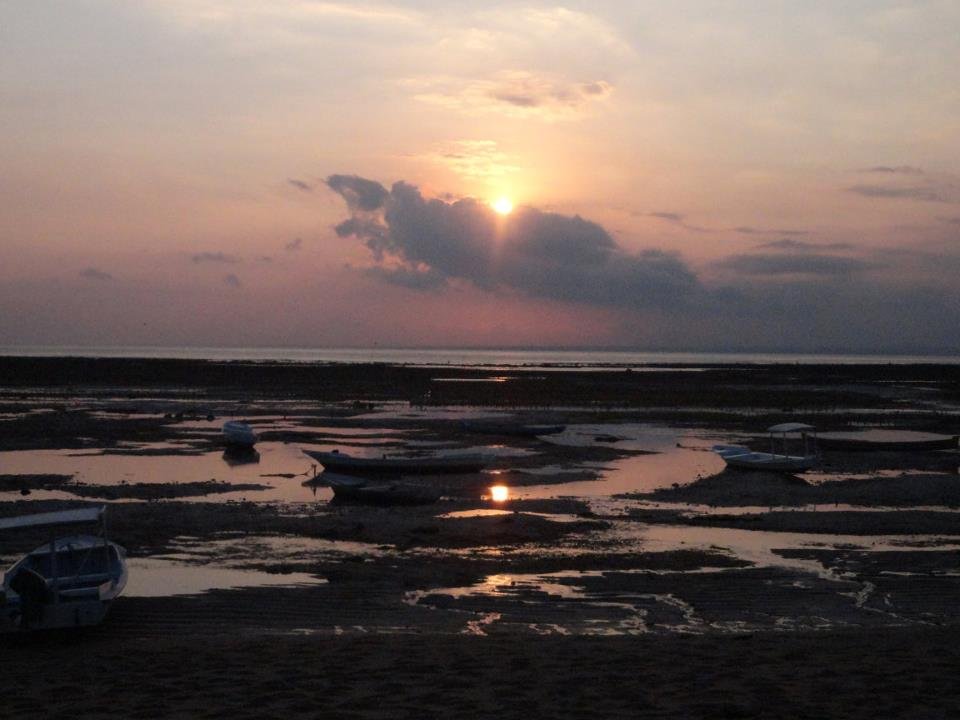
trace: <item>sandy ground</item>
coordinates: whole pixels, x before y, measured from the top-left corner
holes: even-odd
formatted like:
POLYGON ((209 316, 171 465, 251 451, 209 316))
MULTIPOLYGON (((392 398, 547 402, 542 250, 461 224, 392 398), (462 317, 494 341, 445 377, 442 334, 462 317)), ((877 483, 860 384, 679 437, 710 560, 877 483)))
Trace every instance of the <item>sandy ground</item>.
POLYGON ((330 718, 782 718, 944 719, 956 717, 960 699, 955 673, 960 664, 960 629, 952 628, 811 634, 767 634, 730 637, 609 638, 479 638, 426 635, 238 639, 229 636, 116 641, 104 635, 4 649, 0 660, 7 717, 87 718, 252 718, 275 717, 330 718))

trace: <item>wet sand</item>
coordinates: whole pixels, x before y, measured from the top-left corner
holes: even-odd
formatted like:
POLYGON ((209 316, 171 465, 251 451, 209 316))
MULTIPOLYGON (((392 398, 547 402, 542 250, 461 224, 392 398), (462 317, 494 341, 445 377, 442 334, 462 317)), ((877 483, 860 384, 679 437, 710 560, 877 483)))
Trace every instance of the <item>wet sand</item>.
MULTIPOLYGON (((110 534, 136 558, 199 569, 231 568, 291 579, 287 586, 221 588, 200 594, 121 597, 103 626, 83 633, 31 639, 1 639, 0 670, 17 691, 12 711, 59 717, 257 717, 286 714, 332 717, 551 716, 668 717, 950 717, 956 698, 960 531, 957 453, 827 453, 823 469, 800 478, 724 471, 708 447, 717 440, 757 443, 766 424, 798 418, 835 431, 871 424, 955 435, 960 413, 960 369, 934 366, 708 367, 697 372, 611 368, 599 372, 159 361, 0 358, 0 491, 0 517, 110 500, 110 534), (437 505, 414 508, 336 506, 299 446, 359 453, 490 450, 496 455, 490 472, 471 478, 427 478, 446 495, 437 505), (554 438, 481 437, 464 433, 460 419, 492 413, 532 423, 563 423, 572 429, 554 438), (250 418, 261 434, 260 457, 237 464, 224 454, 217 431, 224 418, 250 418), (493 482, 510 485, 514 499, 497 504, 484 496, 493 482), (496 376, 504 382, 462 382, 496 376)), ((0 537, 0 557, 9 558, 45 537, 0 537)))

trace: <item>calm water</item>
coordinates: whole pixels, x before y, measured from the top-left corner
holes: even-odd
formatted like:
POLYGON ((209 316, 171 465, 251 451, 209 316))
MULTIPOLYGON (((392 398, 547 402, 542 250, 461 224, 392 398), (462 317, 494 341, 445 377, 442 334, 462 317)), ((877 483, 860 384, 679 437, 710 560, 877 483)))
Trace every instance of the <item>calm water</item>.
POLYGON ((243 348, 127 346, 0 346, 0 355, 15 356, 144 358, 190 359, 342 363, 382 363, 433 366, 556 367, 582 367, 586 368, 659 364, 702 365, 739 363, 754 364, 960 364, 960 355, 874 355, 840 354, 738 353, 660 352, 585 350, 420 349, 281 348, 243 348))

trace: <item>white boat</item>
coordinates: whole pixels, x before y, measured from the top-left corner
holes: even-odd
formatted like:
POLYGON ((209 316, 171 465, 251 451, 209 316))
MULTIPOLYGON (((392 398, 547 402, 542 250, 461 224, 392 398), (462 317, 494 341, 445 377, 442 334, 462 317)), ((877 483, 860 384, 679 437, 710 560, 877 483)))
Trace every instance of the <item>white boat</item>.
POLYGON ((254 431, 250 425, 243 421, 226 421, 223 426, 223 437, 227 445, 242 447, 252 447, 257 441, 257 437, 254 431))
POLYGON ((127 581, 126 550, 105 538, 105 507, 101 506, 0 519, 0 531, 5 530, 46 527, 51 528, 51 539, 15 563, 3 576, 3 592, 0 598, 0 632, 58 629, 96 625, 102 621, 112 603, 121 593, 127 581), (100 522, 100 535, 56 535, 54 529, 61 526, 100 522))
POLYGON ((347 474, 418 474, 463 473, 478 472, 491 462, 488 456, 476 454, 465 455, 399 456, 375 458, 354 457, 337 451, 323 452, 304 450, 305 454, 317 461, 327 470, 347 474))
POLYGON ((802 423, 784 423, 769 427, 766 432, 770 433, 771 452, 756 452, 747 447, 735 445, 715 445, 712 449, 721 457, 730 468, 751 469, 781 472, 800 472, 810 469, 818 464, 820 459, 816 446, 815 427, 802 423), (788 452, 789 439, 787 435, 800 433, 803 450, 803 455, 792 454, 788 452))

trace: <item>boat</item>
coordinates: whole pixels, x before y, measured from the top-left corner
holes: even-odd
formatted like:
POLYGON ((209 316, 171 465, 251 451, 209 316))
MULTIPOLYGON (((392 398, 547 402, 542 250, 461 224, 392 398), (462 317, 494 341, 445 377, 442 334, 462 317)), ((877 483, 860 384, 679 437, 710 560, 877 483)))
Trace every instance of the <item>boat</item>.
POLYGON ((813 426, 800 423, 783 423, 766 428, 770 434, 771 452, 756 452, 745 446, 731 445, 716 445, 712 448, 725 462, 728 467, 742 469, 763 470, 777 472, 802 472, 816 466, 820 460, 817 450, 817 440, 813 426), (788 434, 800 433, 803 445, 803 455, 788 454, 788 434))
POLYGON ((324 473, 317 479, 326 481, 334 492, 334 501, 344 503, 389 506, 433 504, 441 497, 441 491, 421 485, 399 481, 382 481, 330 473, 324 473))
POLYGON ((228 446, 246 447, 252 447, 257 441, 257 437, 251 426, 243 421, 225 421, 222 430, 224 440, 228 446))
POLYGON ((818 439, 820 447, 827 450, 848 451, 890 451, 927 452, 958 449, 958 436, 951 436, 928 433, 892 430, 869 430, 849 433, 842 432, 822 434, 818 439))
POLYGON ((305 454, 320 463, 325 470, 350 475, 381 474, 435 474, 479 472, 490 462, 488 456, 478 454, 406 456, 385 456, 378 458, 355 457, 338 451, 324 452, 302 450, 305 454))
POLYGON ((3 575, 3 592, 0 598, 0 631, 7 632, 61 629, 96 625, 102 621, 112 603, 121 593, 127 581, 126 550, 106 538, 105 507, 99 506, 0 519, 0 531, 46 527, 51 529, 51 539, 24 556, 3 575), (100 523, 100 536, 82 534, 57 536, 53 528, 84 523, 100 523))
POLYGON ((472 420, 462 420, 461 427, 466 433, 518 437, 533 437, 551 435, 561 433, 566 429, 566 425, 558 424, 528 424, 511 422, 472 420))

